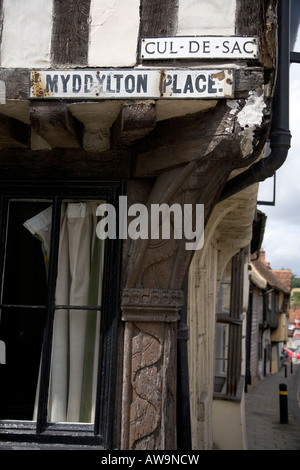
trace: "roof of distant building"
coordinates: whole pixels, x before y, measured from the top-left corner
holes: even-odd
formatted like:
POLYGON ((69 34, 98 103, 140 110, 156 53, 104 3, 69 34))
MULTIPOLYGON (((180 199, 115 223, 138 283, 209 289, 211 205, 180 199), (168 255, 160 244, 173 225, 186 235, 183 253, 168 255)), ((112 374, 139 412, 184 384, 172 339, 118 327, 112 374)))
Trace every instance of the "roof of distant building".
POLYGON ((251 263, 259 273, 266 281, 270 286, 286 294, 290 294, 291 289, 292 271, 290 270, 273 270, 270 265, 270 263, 267 263, 265 257, 265 251, 260 249, 260 255, 258 259, 250 261, 251 263))

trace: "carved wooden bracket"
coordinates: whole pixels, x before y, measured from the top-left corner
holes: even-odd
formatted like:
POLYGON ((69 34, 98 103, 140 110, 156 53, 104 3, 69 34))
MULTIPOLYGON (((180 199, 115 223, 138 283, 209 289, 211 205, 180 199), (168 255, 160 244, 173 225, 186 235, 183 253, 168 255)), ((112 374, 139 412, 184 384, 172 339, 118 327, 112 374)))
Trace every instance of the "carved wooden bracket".
POLYGON ((144 137, 152 130, 153 130, 156 124, 156 108, 154 102, 145 102, 130 104, 126 104, 122 106, 120 113, 112 129, 112 145, 121 144, 125 144, 129 145, 139 139, 144 137))
POLYGON ((84 127, 71 113, 66 103, 62 102, 57 102, 33 101, 30 106, 30 117, 32 126, 37 134, 44 138, 52 148, 80 148, 82 144, 83 131, 84 127))
POLYGON ((30 147, 30 126, 14 118, 1 114, 0 115, 0 148, 10 147, 11 148, 26 148, 30 147))

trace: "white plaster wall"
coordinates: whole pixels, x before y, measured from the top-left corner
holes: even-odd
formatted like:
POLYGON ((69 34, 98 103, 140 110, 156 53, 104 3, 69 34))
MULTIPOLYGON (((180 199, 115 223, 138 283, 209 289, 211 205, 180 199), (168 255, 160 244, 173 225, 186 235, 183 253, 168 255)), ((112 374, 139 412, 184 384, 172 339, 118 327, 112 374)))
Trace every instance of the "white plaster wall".
POLYGON ((136 64, 136 59, 139 29, 140 19, 139 11, 140 5, 140 0, 92 0, 90 14, 90 43, 88 61, 88 65, 92 67, 103 66, 132 66, 136 64))
POLYGON ((179 0, 178 27, 177 35, 230 35, 234 35, 235 31, 235 22, 236 0, 179 0))
MULTIPOLYGON (((51 67, 50 55, 51 45, 53 0, 3 0, 3 9, 4 17, 1 50, 0 54, 1 66, 5 68, 15 67, 34 68, 51 67)), ((136 62, 140 22, 140 0, 91 0, 90 19, 90 39, 88 61, 89 67, 115 67, 134 66, 136 62)), ((177 35, 229 35, 234 34, 236 0, 179 0, 178 27, 177 35)))
POLYGON ((50 64, 50 56, 52 25, 52 8, 53 4, 51 0, 3 0, 3 12, 4 16, 1 49, 1 64, 2 68, 19 67, 29 68, 42 67, 48 67, 50 64))

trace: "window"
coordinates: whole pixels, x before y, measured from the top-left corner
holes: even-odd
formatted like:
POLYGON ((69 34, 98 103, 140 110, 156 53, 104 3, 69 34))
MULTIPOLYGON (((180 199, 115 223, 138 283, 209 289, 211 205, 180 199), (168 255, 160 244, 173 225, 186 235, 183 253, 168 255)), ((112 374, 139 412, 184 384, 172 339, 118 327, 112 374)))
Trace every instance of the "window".
POLYGON ((218 395, 236 398, 240 382, 241 374, 241 352, 242 330, 243 281, 244 261, 244 250, 242 250, 230 260, 226 267, 220 287, 218 299, 217 321, 216 328, 216 347, 215 370, 215 381, 214 390, 216 398, 218 395))
POLYGON ((279 300, 279 296, 277 291, 272 288, 268 291, 267 292, 265 296, 264 315, 264 321, 272 328, 278 328, 279 300))
POLYGON ((17 433, 44 442, 62 442, 87 443, 110 447, 113 433, 114 384, 118 314, 119 243, 115 240, 100 240, 96 235, 96 210, 99 204, 106 202, 115 205, 120 189, 118 184, 71 183, 57 184, 13 184, 3 183, 1 199, 0 263, 1 275, 1 295, 0 338, 6 345, 6 365, 1 367, 0 414, 0 439, 4 440, 17 433))

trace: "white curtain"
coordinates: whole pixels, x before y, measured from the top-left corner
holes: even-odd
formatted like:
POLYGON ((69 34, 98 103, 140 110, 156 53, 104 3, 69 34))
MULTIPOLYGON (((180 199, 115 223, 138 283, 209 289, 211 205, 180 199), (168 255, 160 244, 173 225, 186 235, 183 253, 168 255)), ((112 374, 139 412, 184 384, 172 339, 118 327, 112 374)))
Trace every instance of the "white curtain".
MULTIPOLYGON (((91 310, 63 309, 57 309, 55 313, 48 411, 48 421, 55 422, 92 422, 94 418, 100 323, 100 312, 91 310)), ((96 235, 96 207, 104 201, 92 201, 79 203, 63 203, 59 248, 57 280, 55 305, 87 306, 101 305, 104 244, 96 235)), ((49 243, 51 231, 51 208, 48 208, 23 225, 42 241, 46 264, 49 253, 49 243)))

